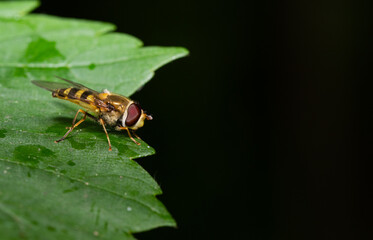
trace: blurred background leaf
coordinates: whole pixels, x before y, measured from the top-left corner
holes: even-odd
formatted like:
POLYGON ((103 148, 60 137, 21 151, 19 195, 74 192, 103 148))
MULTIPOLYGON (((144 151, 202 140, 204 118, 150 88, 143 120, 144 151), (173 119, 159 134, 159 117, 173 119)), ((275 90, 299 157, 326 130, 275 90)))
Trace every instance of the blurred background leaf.
POLYGON ((39 6, 39 2, 37 1, 20 1, 16 2, 10 1, 4 1, 1 3, 0 10, 0 17, 3 18, 9 18, 14 17, 14 18, 23 16, 34 9, 38 6, 39 6))

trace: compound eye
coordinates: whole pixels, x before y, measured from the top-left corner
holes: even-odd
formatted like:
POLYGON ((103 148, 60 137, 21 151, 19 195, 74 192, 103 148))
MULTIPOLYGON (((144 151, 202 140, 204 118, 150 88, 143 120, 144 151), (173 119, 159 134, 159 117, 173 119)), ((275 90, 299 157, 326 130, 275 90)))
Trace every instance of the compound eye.
POLYGON ((141 110, 139 106, 137 104, 133 103, 128 107, 127 112, 128 112, 127 117, 125 121, 126 126, 133 126, 137 122, 141 115, 141 110))

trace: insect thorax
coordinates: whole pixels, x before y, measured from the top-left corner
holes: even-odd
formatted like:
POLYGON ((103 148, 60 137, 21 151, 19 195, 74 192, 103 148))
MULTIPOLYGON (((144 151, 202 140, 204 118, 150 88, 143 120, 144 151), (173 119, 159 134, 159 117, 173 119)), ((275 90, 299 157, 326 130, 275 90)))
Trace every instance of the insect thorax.
POLYGON ((100 117, 105 121, 105 123, 109 125, 110 126, 116 126, 117 124, 118 119, 120 119, 122 115, 123 114, 117 111, 112 111, 110 112, 102 113, 100 117))

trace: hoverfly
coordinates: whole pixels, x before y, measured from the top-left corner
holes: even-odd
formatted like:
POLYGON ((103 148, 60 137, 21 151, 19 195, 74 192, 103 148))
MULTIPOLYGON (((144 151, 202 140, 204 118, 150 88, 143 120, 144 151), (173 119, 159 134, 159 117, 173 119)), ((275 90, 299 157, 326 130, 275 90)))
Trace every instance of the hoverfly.
POLYGON ((81 106, 86 110, 79 109, 76 114, 73 120, 72 125, 61 139, 54 141, 57 143, 64 140, 73 130, 85 120, 87 116, 100 123, 105 131, 109 146, 109 151, 112 150, 110 139, 105 126, 106 125, 113 127, 118 131, 126 130, 132 141, 138 145, 141 145, 132 137, 131 132, 138 138, 140 139, 134 131, 143 126, 145 119, 152 120, 152 116, 145 113, 137 103, 126 97, 109 92, 106 88, 103 92, 98 92, 84 86, 84 85, 59 77, 56 77, 64 81, 63 83, 34 80, 31 82, 40 87, 52 92, 52 96, 61 99, 70 101, 81 106), (83 118, 76 122, 79 113, 83 114, 83 118))

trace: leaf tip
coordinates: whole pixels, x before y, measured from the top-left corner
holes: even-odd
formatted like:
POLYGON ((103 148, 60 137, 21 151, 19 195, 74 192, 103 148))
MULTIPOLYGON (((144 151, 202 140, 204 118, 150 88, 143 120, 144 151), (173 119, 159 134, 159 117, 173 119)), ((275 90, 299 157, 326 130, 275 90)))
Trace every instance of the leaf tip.
POLYGON ((187 56, 190 54, 189 50, 183 47, 175 47, 177 54, 175 57, 175 59, 187 56))

